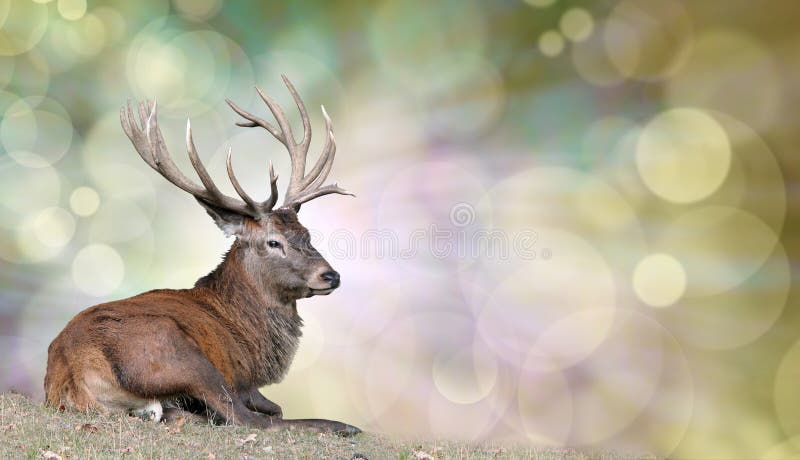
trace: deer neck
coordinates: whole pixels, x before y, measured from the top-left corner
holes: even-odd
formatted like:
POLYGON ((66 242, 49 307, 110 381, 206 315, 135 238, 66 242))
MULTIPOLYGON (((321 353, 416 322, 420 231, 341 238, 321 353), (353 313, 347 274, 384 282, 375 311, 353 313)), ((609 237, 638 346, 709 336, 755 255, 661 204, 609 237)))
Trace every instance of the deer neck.
POLYGON ((218 267, 208 275, 198 280, 195 287, 203 287, 211 290, 226 304, 239 309, 248 307, 263 311, 267 309, 290 315, 296 315, 296 299, 277 288, 259 280, 262 278, 259 267, 247 262, 246 252, 247 248, 237 239, 226 254, 218 267))
POLYGON ((249 349, 249 362, 241 371, 240 386, 245 387, 260 386, 278 382, 286 375, 289 366, 296 352, 301 334, 302 321, 297 312, 295 299, 281 297, 266 285, 258 282, 258 273, 253 273, 246 262, 246 248, 238 240, 232 246, 219 266, 208 275, 198 280, 194 289, 207 289, 213 292, 219 301, 217 306, 219 315, 238 331, 237 335, 243 346, 249 349))

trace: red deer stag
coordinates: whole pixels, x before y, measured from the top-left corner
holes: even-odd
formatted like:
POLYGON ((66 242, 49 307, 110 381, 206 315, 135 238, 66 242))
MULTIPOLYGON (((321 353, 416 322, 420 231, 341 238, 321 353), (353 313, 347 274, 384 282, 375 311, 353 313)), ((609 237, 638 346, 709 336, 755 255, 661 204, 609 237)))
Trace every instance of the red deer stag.
POLYGON ((296 351, 302 323, 295 300, 316 295, 327 295, 340 285, 340 276, 311 245, 308 230, 299 223, 296 213, 303 203, 327 194, 353 195, 334 184, 322 186, 333 164, 336 149, 331 121, 323 107, 327 135, 322 153, 310 172, 306 174, 306 158, 311 138, 310 122, 305 106, 290 81, 282 77, 301 114, 304 135, 298 144, 285 113, 273 99, 256 89, 277 121, 277 127, 227 101, 231 108, 246 120, 236 123, 242 127, 262 127, 285 146, 291 158, 291 176, 283 205, 277 209, 277 177, 269 164, 270 198, 259 203, 246 193, 233 173, 230 148, 227 157, 227 173, 239 199, 226 196, 217 188, 199 158, 192 137, 191 125, 187 120, 186 143, 190 160, 202 183, 202 187, 182 174, 170 157, 157 123, 157 103, 139 103, 138 123, 130 103, 120 113, 122 127, 144 162, 173 184, 194 196, 225 234, 237 237, 218 268, 197 281, 193 288, 180 290, 162 289, 88 308, 75 316, 49 346, 45 388, 47 403, 60 410, 95 411, 122 411, 157 421, 189 412, 207 417, 215 422, 270 428, 296 427, 349 435, 360 431, 344 423, 320 419, 284 420, 281 408, 258 392, 260 387, 280 381, 284 377, 296 351))

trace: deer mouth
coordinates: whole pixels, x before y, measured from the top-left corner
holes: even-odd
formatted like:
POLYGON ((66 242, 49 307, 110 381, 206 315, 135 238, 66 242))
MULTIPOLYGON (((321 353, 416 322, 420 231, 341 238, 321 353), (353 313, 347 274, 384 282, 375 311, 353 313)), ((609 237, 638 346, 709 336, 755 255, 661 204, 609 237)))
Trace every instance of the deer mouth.
POLYGON ((334 291, 336 288, 331 287, 331 288, 320 289, 316 289, 312 288, 311 291, 311 295, 327 295, 334 291))

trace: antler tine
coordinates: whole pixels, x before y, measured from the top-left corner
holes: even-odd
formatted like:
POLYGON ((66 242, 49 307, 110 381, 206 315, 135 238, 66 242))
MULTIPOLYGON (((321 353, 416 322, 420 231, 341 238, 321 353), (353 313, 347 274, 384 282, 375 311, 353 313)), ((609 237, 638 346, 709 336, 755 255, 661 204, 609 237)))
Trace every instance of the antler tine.
POLYGON ((260 218, 259 211, 259 205, 244 191, 234 173, 232 166, 232 148, 229 147, 226 160, 227 172, 230 180, 237 194, 243 199, 246 204, 252 211, 251 215, 258 219, 260 218))
POLYGON ((280 75, 295 102, 301 115, 304 132, 302 141, 298 145, 304 154, 304 160, 309 147, 312 133, 310 120, 305 106, 302 100, 299 96, 294 86, 285 75, 280 75))
POLYGON ((299 207, 300 205, 318 197, 330 194, 338 194, 351 196, 355 197, 355 194, 339 187, 336 183, 315 189, 311 189, 302 195, 295 198, 290 204, 284 204, 285 207, 291 206, 295 206, 299 207))
POLYGON ((274 172, 272 161, 269 162, 270 184, 270 196, 262 205, 262 212, 269 212, 274 207, 277 202, 278 198, 277 182, 278 176, 274 172))
POLYGON ((210 194, 218 201, 223 197, 223 195, 213 181, 198 156, 193 139, 190 119, 187 117, 186 136, 186 145, 189 158, 203 185, 210 194))
POLYGON ((152 107, 149 107, 149 104, 145 105, 147 101, 140 101, 138 105, 138 113, 140 122, 143 127, 146 127, 147 120, 152 110, 152 107))
POLYGON ((303 181, 303 188, 314 188, 324 182, 329 173, 335 156, 336 148, 335 139, 333 133, 332 122, 323 105, 321 108, 326 124, 326 139, 323 151, 320 156, 315 165, 303 181))
POLYGON ((279 130, 275 128, 268 122, 244 110, 239 107, 229 99, 226 99, 226 103, 238 114, 250 122, 237 122, 236 125, 243 127, 254 127, 259 126, 265 129, 283 144, 285 141, 283 135, 279 130))
POLYGON ((307 150, 297 149, 303 145, 295 143, 295 139, 292 132, 291 126, 285 114, 279 105, 269 96, 264 93, 260 88, 256 87, 257 92, 273 114, 283 135, 283 143, 286 147, 289 153, 291 162, 291 174, 287 192, 287 198, 292 195, 295 190, 299 189, 299 185, 303 180, 307 150))

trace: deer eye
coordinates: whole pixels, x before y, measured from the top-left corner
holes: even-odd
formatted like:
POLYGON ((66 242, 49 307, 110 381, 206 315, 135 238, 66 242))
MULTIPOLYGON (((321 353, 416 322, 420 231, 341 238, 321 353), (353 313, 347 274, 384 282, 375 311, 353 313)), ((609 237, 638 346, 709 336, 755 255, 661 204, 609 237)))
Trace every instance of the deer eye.
POLYGON ((275 240, 269 240, 267 243, 268 247, 273 248, 279 248, 281 247, 281 243, 275 240))

